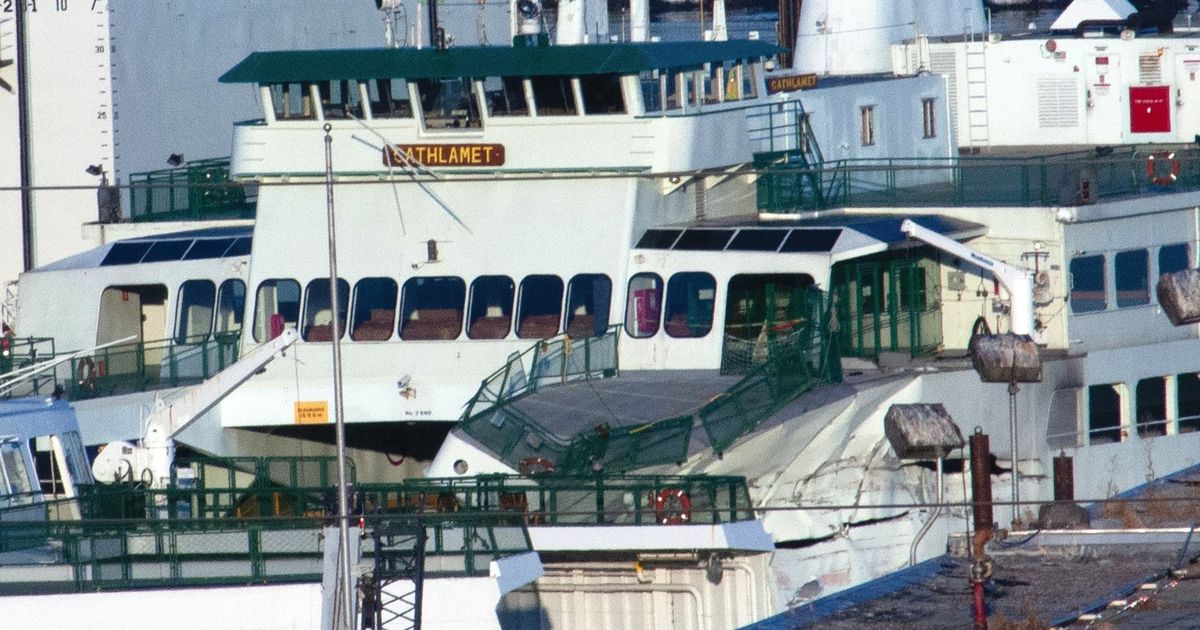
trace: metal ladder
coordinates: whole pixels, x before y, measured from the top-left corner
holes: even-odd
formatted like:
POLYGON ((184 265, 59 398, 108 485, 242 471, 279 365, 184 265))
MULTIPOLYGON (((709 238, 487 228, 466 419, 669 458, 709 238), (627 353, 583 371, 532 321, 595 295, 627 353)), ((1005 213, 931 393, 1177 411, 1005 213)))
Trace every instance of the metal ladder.
POLYGON ((3 334, 3 328, 6 327, 10 330, 15 330, 17 309, 17 286, 16 282, 5 282, 3 289, 3 294, 0 298, 0 334, 3 334))
POLYGON ((990 140, 988 123, 986 59, 986 42, 972 42, 965 43, 966 91, 968 120, 967 129, 967 145, 972 146, 987 146, 990 140))

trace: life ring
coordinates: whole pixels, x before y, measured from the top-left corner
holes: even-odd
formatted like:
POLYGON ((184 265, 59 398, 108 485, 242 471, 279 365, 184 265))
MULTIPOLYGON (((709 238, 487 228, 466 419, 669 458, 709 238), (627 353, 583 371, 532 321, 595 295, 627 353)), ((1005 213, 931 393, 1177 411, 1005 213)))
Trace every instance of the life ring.
POLYGON ((655 518, 657 523, 667 525, 677 525, 690 523, 691 514, 691 503, 689 495, 680 488, 666 488, 653 495, 655 518))
POLYGON ((83 357, 78 361, 76 373, 77 375, 77 383, 80 389, 89 392, 96 390, 95 389, 96 367, 92 357, 83 357))
POLYGON ((1173 185, 1178 178, 1181 170, 1181 165, 1174 152, 1158 152, 1149 155, 1146 162, 1147 175, 1152 183, 1159 186, 1166 186, 1173 185), (1170 160, 1170 169, 1169 173, 1163 174, 1158 173, 1157 162, 1160 159, 1170 160))
POLYGON ((554 463, 543 457, 529 457, 520 461, 518 471, 524 475, 536 475, 552 473, 554 470, 554 463))

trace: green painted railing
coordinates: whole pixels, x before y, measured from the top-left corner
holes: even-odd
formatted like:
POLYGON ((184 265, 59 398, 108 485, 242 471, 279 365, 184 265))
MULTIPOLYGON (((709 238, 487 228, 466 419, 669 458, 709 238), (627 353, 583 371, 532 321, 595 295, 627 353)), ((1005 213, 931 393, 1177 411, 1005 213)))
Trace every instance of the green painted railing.
POLYGON ((804 306, 796 309, 798 318, 789 322, 787 328, 763 327, 763 348, 757 348, 758 342, 736 339, 726 341, 746 348, 734 372, 746 374, 739 382, 692 415, 667 418, 630 426, 616 427, 601 425, 573 436, 559 436, 512 404, 536 390, 537 371, 526 377, 517 355, 504 368, 488 378, 457 427, 492 451, 496 456, 518 470, 550 467, 556 474, 577 475, 599 470, 611 475, 653 466, 680 464, 687 458, 693 429, 697 421, 707 434, 710 445, 719 453, 798 396, 822 383, 841 381, 840 355, 837 340, 829 332, 829 308, 822 292, 812 290, 803 294, 804 306), (520 382, 518 388, 505 385, 520 382))
POLYGON ((815 163, 790 158, 787 150, 756 157, 756 167, 760 169, 758 184, 758 206, 761 211, 782 213, 836 207, 1074 206, 1091 200, 1200 189, 1200 149, 1193 145, 1154 145, 1028 157, 984 157, 834 160, 815 163))
POLYGON ((160 340, 116 345, 101 349, 89 356, 76 359, 62 369, 66 378, 65 390, 72 399, 85 399, 197 384, 218 373, 238 360, 240 345, 240 332, 209 335, 182 343, 175 339, 160 340))
MULTIPOLYGON (((0 529, 0 551, 21 550, 39 562, 15 573, 0 573, 0 593, 86 592, 95 590, 279 583, 321 580, 322 563, 322 528, 329 523, 323 518, 297 518, 289 519, 163 519, 6 522, 0 529)), ((363 515, 362 522, 366 530, 418 527, 426 528, 425 576, 488 576, 490 561, 532 550, 525 527, 503 514, 394 514, 363 515)), ((363 556, 372 558, 375 547, 373 538, 363 539, 363 556)))
POLYGON ((251 218, 255 215, 256 200, 253 194, 248 195, 244 185, 231 182, 229 174, 230 158, 216 158, 189 162, 177 168, 130 174, 130 220, 136 222, 244 218, 251 218))
POLYGON ((48 361, 55 357, 55 347, 53 338, 4 336, 0 338, 0 388, 5 388, 0 397, 39 395, 51 393, 55 384, 52 370, 48 370, 46 374, 35 374, 31 376, 7 376, 13 371, 28 367, 40 362, 48 361), (25 381, 11 388, 4 386, 16 380, 25 381))
POLYGON ((380 501, 412 505, 420 499, 432 510, 512 514, 515 521, 535 525, 634 525, 698 523, 709 524, 751 520, 755 518, 744 477, 710 476, 593 475, 576 477, 484 475, 466 478, 436 478, 407 480, 401 488, 364 485, 359 489, 369 496, 378 496, 380 501))

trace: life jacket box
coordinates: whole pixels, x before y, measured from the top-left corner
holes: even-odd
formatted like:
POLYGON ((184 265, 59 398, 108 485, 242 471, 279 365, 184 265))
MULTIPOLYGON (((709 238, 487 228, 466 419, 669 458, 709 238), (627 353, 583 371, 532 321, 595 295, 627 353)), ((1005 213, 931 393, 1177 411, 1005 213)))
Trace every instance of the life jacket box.
POLYGON ((941 403, 918 403, 914 404, 892 404, 885 416, 885 436, 900 459, 936 459, 945 456, 948 452, 962 447, 965 443, 960 431, 941 403))
POLYGON ((1041 361, 1039 348, 1036 343, 1029 335, 1004 334, 981 334, 973 336, 968 347, 974 369, 980 376, 982 382, 999 383, 1028 383, 1041 381, 1041 361))
POLYGON ((1157 284, 1156 291, 1159 303, 1173 325, 1180 326, 1200 322, 1200 271, 1191 269, 1161 275, 1157 284))

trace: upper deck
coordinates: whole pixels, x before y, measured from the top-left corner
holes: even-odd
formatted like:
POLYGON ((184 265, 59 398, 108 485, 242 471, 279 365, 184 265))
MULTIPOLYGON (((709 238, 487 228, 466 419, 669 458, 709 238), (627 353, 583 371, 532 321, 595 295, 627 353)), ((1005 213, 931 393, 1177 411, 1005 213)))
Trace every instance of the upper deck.
POLYGON ((237 125, 231 173, 236 177, 324 176, 321 130, 328 123, 333 140, 333 164, 337 175, 381 175, 398 169, 434 170, 444 173, 619 171, 623 172, 686 171, 748 163, 757 151, 799 149, 802 112, 797 102, 768 97, 763 77, 764 62, 782 49, 758 40, 757 41, 613 43, 570 46, 457 47, 446 49, 384 49, 259 52, 252 54, 220 78, 222 82, 255 84, 263 106, 263 119, 237 125))

